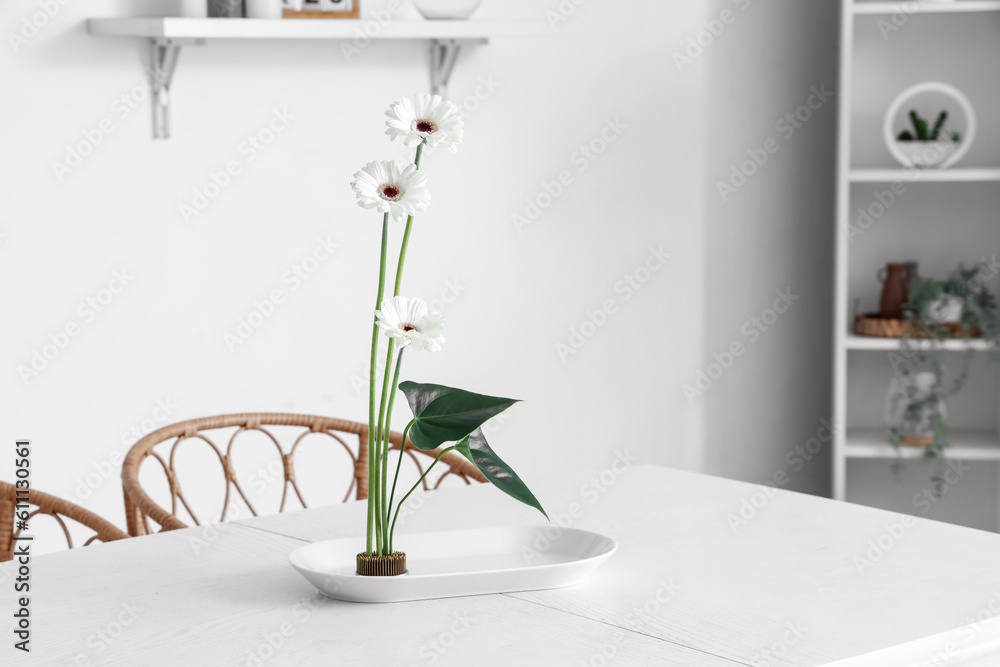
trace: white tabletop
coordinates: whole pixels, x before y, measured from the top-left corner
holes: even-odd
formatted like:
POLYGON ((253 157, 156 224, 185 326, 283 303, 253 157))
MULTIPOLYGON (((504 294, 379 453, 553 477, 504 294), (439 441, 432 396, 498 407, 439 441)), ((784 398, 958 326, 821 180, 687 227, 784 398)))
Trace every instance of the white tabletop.
MULTIPOLYGON (((79 665, 520 665, 656 665, 684 667, 718 667, 742 665, 873 667, 936 665, 979 667, 1000 664, 1000 632, 994 619, 1000 612, 1000 536, 784 491, 765 493, 758 486, 649 466, 622 467, 599 476, 552 476, 538 494, 552 517, 616 538, 621 548, 586 584, 566 589, 382 605, 351 604, 323 598, 287 564, 288 554, 306 542, 363 533, 366 506, 354 503, 150 536, 35 558, 32 574, 33 650, 29 661, 13 649, 8 627, 0 652, 0 664, 79 665)), ((405 532, 538 522, 530 512, 491 487, 478 486, 431 493, 400 529, 396 544, 405 550, 405 532)), ((6 619, 14 605, 10 563, 0 567, 0 611, 6 619)))

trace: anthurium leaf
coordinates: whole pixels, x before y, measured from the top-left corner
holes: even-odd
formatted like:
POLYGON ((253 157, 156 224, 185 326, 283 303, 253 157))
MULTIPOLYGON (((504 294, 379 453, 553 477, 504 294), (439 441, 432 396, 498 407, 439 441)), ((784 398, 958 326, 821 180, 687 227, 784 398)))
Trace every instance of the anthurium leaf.
POLYGON ((548 519, 547 514, 533 494, 518 476, 490 447, 481 430, 478 428, 458 444, 458 451, 468 458, 492 484, 510 496, 523 503, 537 509, 548 519))
POLYGON ((518 401, 514 399, 486 396, 441 385, 416 383, 407 381, 398 386, 406 396, 414 417, 409 432, 409 438, 417 448, 426 451, 433 450, 447 442, 456 442, 462 440, 491 418, 502 412, 518 401))

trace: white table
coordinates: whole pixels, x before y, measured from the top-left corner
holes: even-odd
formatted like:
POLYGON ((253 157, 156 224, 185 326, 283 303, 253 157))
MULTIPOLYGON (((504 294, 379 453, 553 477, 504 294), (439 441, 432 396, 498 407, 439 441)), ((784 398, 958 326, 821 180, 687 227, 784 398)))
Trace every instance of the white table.
MULTIPOLYGON (((554 518, 579 505, 572 526, 605 533, 618 541, 621 549, 585 584, 567 589, 381 605, 350 604, 323 598, 287 564, 288 553, 306 542, 363 533, 365 506, 355 503, 156 535, 40 557, 33 562, 33 652, 29 661, 13 649, 10 628, 3 627, 0 664, 79 665, 472 665, 656 665, 670 667, 732 667, 740 665, 875 667, 933 665, 930 655, 951 654, 942 664, 981 667, 1000 665, 1000 629, 993 619, 1000 610, 1000 536, 920 519, 903 526, 899 515, 783 491, 767 496, 757 486, 649 466, 619 466, 605 471, 601 490, 572 474, 549 480, 539 495, 554 518), (859 561, 880 538, 887 551, 869 567, 859 561), (756 515, 733 530, 731 517, 756 504, 756 515)), ((531 513, 488 485, 430 493, 399 533, 538 521, 531 513)), ((0 616, 11 626, 11 565, 0 570, 0 616)))

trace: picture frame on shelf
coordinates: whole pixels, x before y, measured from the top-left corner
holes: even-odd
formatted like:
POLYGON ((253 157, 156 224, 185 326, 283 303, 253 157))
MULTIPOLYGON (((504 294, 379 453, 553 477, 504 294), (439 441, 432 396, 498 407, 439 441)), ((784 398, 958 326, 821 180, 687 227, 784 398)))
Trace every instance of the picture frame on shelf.
POLYGON ((283 0, 283 18, 304 19, 360 19, 360 0, 283 0))

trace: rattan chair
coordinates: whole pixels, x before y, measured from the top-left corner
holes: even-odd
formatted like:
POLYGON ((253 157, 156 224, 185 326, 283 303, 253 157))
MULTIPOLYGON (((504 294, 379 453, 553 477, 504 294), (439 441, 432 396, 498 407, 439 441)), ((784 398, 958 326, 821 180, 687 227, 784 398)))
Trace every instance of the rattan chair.
MULTIPOLYGON (((368 425, 326 417, 275 413, 245 413, 190 420, 162 428, 147 435, 132 447, 125 459, 122 474, 125 506, 129 536, 138 536, 156 532, 150 526, 150 519, 164 531, 190 527, 177 516, 182 508, 196 525, 202 525, 183 494, 175 465, 175 456, 179 444, 187 440, 197 439, 211 448, 221 463, 226 489, 219 521, 226 520, 234 489, 255 517, 257 512, 238 480, 232 464, 232 454, 241 434, 251 431, 260 431, 278 448, 283 466, 283 491, 278 512, 285 511, 290 488, 303 508, 308 507, 296 480, 294 463, 296 451, 305 437, 314 433, 330 436, 330 445, 343 447, 353 459, 352 480, 344 499, 345 503, 356 489, 356 499, 363 500, 368 498, 368 425), (169 486, 170 510, 164 509, 151 499, 139 482, 140 467, 151 457, 164 472, 169 486), (301 427, 304 431, 294 439, 287 452, 268 426, 301 427), (224 450, 213 441, 206 432, 236 426, 224 450), (355 451, 346 441, 356 436, 358 444, 355 451), (165 446, 163 453, 155 450, 161 443, 165 446)), ((448 475, 455 475, 466 483, 487 481, 477 468, 459 454, 448 452, 439 463, 446 467, 432 488, 437 488, 448 475)), ((429 463, 440 451, 420 452, 408 440, 405 452, 423 473, 422 459, 429 463)), ((392 431, 390 438, 392 449, 398 452, 402 444, 402 435, 392 431)), ((431 488, 426 478, 423 483, 425 491, 431 488)))
POLYGON ((96 533, 85 542, 84 547, 96 541, 108 542, 128 538, 129 536, 104 519, 79 506, 56 497, 30 488, 26 493, 14 485, 0 481, 0 531, 0 562, 11 561, 16 542, 15 540, 23 531, 17 527, 15 511, 17 503, 24 503, 33 507, 28 516, 28 522, 38 515, 49 515, 62 527, 69 548, 73 548, 73 541, 64 518, 70 519, 92 530, 96 533))

